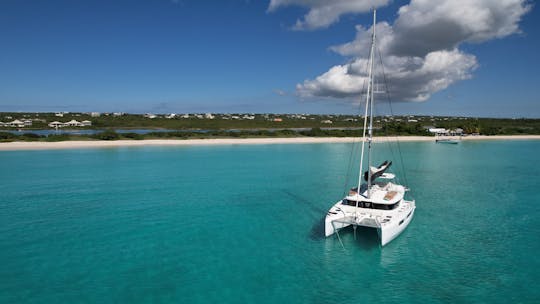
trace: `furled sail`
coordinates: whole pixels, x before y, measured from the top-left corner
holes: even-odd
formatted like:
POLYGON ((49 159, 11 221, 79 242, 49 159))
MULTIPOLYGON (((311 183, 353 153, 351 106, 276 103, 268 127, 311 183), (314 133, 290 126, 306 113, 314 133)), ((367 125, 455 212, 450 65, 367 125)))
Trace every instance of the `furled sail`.
MULTIPOLYGON (((387 160, 388 161, 385 161, 380 165, 378 167, 374 167, 370 166, 371 176, 371 182, 372 182, 377 178, 381 176, 392 164, 392 162, 387 160)), ((364 174, 364 178, 367 182, 369 174, 367 170, 364 174)))

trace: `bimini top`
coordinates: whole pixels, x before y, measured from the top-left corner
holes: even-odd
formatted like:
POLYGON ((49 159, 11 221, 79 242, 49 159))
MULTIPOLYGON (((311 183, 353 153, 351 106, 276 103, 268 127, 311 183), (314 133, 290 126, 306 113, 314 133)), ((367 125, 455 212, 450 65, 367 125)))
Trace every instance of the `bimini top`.
MULTIPOLYGON (((382 164, 377 167, 374 167, 370 166, 371 176, 371 182, 373 183, 375 179, 379 177, 388 178, 393 178, 393 175, 389 174, 383 175, 388 168, 392 165, 391 161, 385 160, 382 164)), ((364 177, 365 181, 368 181, 369 174, 367 170, 364 174, 364 177)))

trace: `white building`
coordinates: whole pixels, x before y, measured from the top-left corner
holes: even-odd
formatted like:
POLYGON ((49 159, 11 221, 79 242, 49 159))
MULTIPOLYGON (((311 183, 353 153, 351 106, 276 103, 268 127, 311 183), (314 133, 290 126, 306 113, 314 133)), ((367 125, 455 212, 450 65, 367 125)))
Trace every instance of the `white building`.
POLYGON ((430 128, 427 130, 431 133, 438 134, 447 134, 450 132, 446 129, 442 128, 430 128))
POLYGON ((6 123, 5 125, 9 126, 10 127, 15 127, 20 128, 25 127, 24 121, 23 123, 22 121, 15 119, 17 120, 15 120, 11 122, 6 123))
POLYGON ((87 120, 80 122, 76 120, 72 120, 68 122, 63 123, 65 122, 54 121, 48 124, 49 127, 54 128, 73 127, 80 127, 91 126, 92 124, 92 122, 87 120))
POLYGON ((64 123, 56 121, 54 121, 50 123, 49 122, 48 126, 54 128, 60 128, 64 127, 64 123))
POLYGON ((81 127, 84 126, 82 123, 76 120, 71 120, 71 121, 64 123, 64 126, 81 127))

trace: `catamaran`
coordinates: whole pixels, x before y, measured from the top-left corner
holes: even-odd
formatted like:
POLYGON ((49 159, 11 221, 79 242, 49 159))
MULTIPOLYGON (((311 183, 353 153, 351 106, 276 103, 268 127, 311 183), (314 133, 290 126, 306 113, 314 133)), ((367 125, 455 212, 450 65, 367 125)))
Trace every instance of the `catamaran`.
POLYGON ((372 38, 369 61, 368 76, 363 128, 363 132, 358 181, 357 187, 351 189, 345 197, 330 208, 325 218, 325 236, 330 236, 335 233, 339 236, 339 230, 352 225, 355 229, 358 225, 377 229, 381 246, 385 245, 397 237, 409 224, 414 216, 415 207, 415 200, 405 200, 405 194, 409 189, 402 185, 393 182, 396 177, 394 173, 386 172, 392 165, 392 161, 385 161, 377 167, 371 166, 372 153, 371 153, 373 129, 374 79, 373 71, 376 36, 375 28, 376 22, 376 13, 374 9, 373 16, 372 38), (367 153, 367 169, 362 175, 364 162, 367 153))
POLYGON ((452 144, 457 144, 460 142, 461 138, 461 136, 458 137, 454 135, 450 134, 451 135, 445 134, 441 134, 437 133, 436 136, 435 142, 437 143, 452 144))

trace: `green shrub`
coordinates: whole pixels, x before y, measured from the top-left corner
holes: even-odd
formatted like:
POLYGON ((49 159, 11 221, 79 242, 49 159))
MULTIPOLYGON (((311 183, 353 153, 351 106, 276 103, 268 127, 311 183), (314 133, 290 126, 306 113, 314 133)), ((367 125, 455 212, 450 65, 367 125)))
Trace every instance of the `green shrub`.
POLYGON ((122 137, 135 140, 142 140, 144 139, 144 135, 136 133, 130 132, 128 133, 126 133, 122 134, 122 137))
POLYGON ((99 133, 93 136, 93 138, 99 139, 102 140, 118 140, 120 137, 120 135, 114 131, 112 130, 106 130, 106 131, 99 133))
POLYGON ((46 137, 46 141, 52 142, 61 141, 65 141, 70 140, 70 136, 66 134, 50 134, 46 137))
POLYGON ((500 128, 491 126, 487 126, 489 127, 485 127, 481 128, 481 134, 484 135, 496 135, 501 133, 501 132, 500 128))
POLYGON ((28 141, 36 141, 43 137, 39 135, 34 133, 25 133, 21 135, 21 139, 28 141))
POLYGON ((0 141, 3 142, 7 142, 14 141, 18 136, 12 133, 8 132, 0 132, 0 141))

